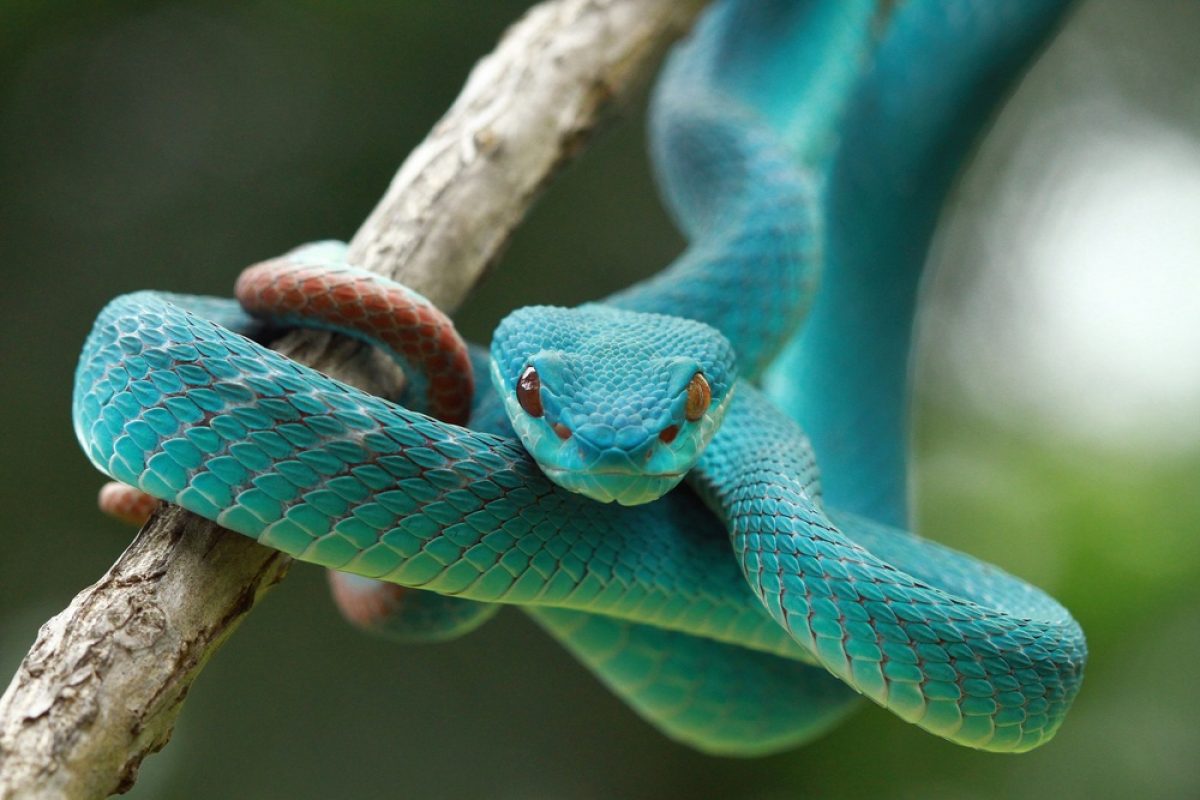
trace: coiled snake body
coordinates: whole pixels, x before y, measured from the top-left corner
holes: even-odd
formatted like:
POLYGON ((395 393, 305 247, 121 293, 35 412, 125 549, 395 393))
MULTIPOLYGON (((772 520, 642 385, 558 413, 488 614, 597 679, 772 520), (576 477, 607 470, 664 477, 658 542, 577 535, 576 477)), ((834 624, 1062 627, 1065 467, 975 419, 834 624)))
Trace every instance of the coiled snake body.
MULTIPOLYGON (((670 61, 656 97, 653 132, 656 161, 672 210, 693 241, 687 253, 662 274, 600 303, 570 310, 535 307, 515 312, 500 325, 487 358, 475 351, 475 373, 491 375, 496 392, 479 392, 465 428, 467 356, 444 356, 449 334, 414 310, 410 328, 381 338, 373 310, 348 289, 330 293, 356 310, 323 324, 348 332, 365 319, 374 341, 417 364, 408 398, 451 423, 363 394, 244 339, 260 325, 232 302, 145 292, 116 298, 99 316, 78 364, 74 409, 75 432, 92 462, 114 478, 302 559, 366 578, 424 590, 398 623, 400 632, 430 639, 467 630, 503 604, 520 605, 642 714, 673 737, 714 752, 750 754, 773 751, 812 737, 845 714, 859 693, 952 742, 993 750, 1028 750, 1052 736, 1079 687, 1086 653, 1081 630, 1061 605, 1013 576, 910 534, 822 504, 817 458, 800 428, 753 385, 803 319, 820 261, 820 157, 828 131, 808 118, 819 101, 832 121, 858 73, 827 42, 864 36, 872 21, 868 3, 831 4, 819 13, 801 13, 791 4, 730 1, 716 6, 670 61), (806 81, 772 82, 783 67, 805 67, 806 81), (667 493, 686 473, 689 486, 667 493)), ((346 285, 368 278, 341 263, 344 248, 325 242, 286 258, 316 285, 329 273, 346 285)), ((243 294, 287 296, 269 267, 244 280, 243 294)), ((377 584, 347 578, 340 592, 370 594, 377 584)), ((258 310, 282 325, 303 321, 284 310, 258 310)))

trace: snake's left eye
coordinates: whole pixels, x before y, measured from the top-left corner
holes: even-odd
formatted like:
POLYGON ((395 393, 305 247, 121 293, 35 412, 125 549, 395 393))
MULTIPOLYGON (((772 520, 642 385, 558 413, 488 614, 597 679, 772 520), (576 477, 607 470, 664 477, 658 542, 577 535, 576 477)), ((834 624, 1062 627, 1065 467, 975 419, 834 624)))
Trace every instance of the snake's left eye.
POLYGON ((541 399, 540 392, 541 387, 540 378, 534 366, 527 366, 520 375, 516 387, 516 393, 517 399, 522 409, 532 417, 539 418, 545 414, 541 399))
POLYGON ((687 386, 687 395, 684 412, 686 420, 694 422, 700 420, 708 409, 712 401, 711 387, 701 372, 697 372, 691 379, 687 386))

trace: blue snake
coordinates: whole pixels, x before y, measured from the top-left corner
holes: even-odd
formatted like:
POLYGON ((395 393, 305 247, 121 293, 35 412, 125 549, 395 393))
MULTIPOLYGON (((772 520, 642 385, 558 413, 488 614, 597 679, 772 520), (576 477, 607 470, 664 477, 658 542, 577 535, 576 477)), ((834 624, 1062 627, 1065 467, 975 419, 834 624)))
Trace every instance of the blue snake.
MULTIPOLYGON (((465 632, 506 604, 520 606, 650 722, 681 742, 715 753, 750 755, 776 751, 810 739, 844 717, 862 695, 932 733, 967 746, 998 751, 1027 751, 1053 736, 1080 687, 1087 650, 1080 627, 1056 601, 1013 576, 901 529, 905 509, 895 490, 903 443, 881 432, 877 453, 846 431, 857 420, 886 428, 904 406, 892 383, 904 369, 903 336, 872 342, 873 326, 907 325, 911 276, 898 273, 895 310, 885 289, 864 303, 885 310, 855 329, 855 315, 824 312, 818 270, 839 304, 854 260, 824 246, 838 189, 837 136, 887 80, 862 81, 862 61, 882 19, 873 3, 725 0, 712 8, 671 56, 656 91, 651 124, 653 154, 669 207, 692 244, 666 271, 602 301, 570 310, 534 305, 503 320, 489 350, 472 350, 475 372, 490 375, 493 391, 476 393, 467 427, 428 417, 413 396, 401 406, 329 379, 256 344, 266 325, 299 321, 250 317, 233 301, 145 292, 115 298, 98 316, 77 368, 73 417, 84 452, 105 474, 305 561, 352 574, 364 592, 383 582, 421 590, 393 624, 402 638, 440 638, 465 632), (832 371, 837 364, 863 396, 833 408, 812 374, 832 371), (880 369, 878 392, 863 385, 873 364, 880 369)), ((292 260, 354 275, 336 242, 299 250, 292 260)), ((919 43, 924 3, 893 9, 889 26, 919 43)), ((1012 49, 1031 48, 1047 22, 1032 25, 1012 49)))

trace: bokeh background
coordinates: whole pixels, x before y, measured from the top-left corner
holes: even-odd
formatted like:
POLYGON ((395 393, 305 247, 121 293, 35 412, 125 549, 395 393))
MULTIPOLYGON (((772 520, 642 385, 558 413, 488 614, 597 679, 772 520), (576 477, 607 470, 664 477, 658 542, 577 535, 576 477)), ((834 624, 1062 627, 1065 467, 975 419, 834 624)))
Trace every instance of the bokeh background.
MULTIPOLYGON (((1189 0, 1094 0, 1083 4, 1007 105, 954 197, 931 258, 916 364, 915 493, 921 530, 1045 586, 1077 613, 1093 652, 1083 692, 1056 741, 1030 754, 1008 758, 947 745, 871 706, 813 746, 756 762, 705 757, 668 742, 634 716, 559 648, 512 609, 461 642, 419 649, 374 641, 344 626, 327 600, 321 571, 298 564, 217 656, 194 687, 170 746, 147 761, 132 797, 843 798, 1200 797, 1200 542, 1200 264, 1200 6, 1189 0)), ((473 63, 524 8, 524 2, 91 2, 6 0, 0 4, 0 410, 0 672, 5 683, 42 623, 110 565, 132 533, 93 510, 99 479, 75 446, 68 419, 72 366, 92 318, 108 297, 140 287, 226 294, 239 267, 311 239, 349 236, 380 195, 396 166, 451 101, 473 63)), ((527 302, 574 303, 618 288, 666 263, 682 245, 659 207, 645 162, 640 102, 550 189, 496 270, 460 313, 467 334, 482 340, 504 311, 527 302)))

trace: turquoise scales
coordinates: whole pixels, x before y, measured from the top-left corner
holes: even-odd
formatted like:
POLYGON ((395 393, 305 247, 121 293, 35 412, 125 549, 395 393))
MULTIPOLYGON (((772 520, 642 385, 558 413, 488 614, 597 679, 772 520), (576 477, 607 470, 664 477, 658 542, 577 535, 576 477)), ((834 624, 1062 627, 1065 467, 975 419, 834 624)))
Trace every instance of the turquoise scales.
MULTIPOLYGON (((1085 654, 1081 632, 1061 606, 1013 577, 903 532, 821 507, 812 453, 800 431, 749 385, 800 321, 819 255, 814 181, 794 165, 808 163, 819 180, 828 134, 857 66, 838 47, 865 39, 873 21, 863 4, 817 4, 818 14, 784 3, 724 3, 673 60, 658 94, 655 149, 675 212, 698 240, 676 266, 610 302, 635 311, 685 312, 727 333, 744 373, 721 427, 690 479, 726 527, 683 490, 634 509, 600 505, 554 486, 513 438, 448 425, 345 387, 286 360, 203 318, 246 325, 229 305, 143 293, 118 298, 102 312, 80 358, 74 413, 77 433, 91 459, 110 475, 309 561, 469 600, 523 605, 640 711, 676 737, 713 751, 750 753, 777 749, 815 734, 843 714, 854 696, 813 662, 903 717, 956 742, 996 750, 1026 750, 1052 735, 1079 686, 1085 654), (814 79, 797 85, 738 78, 798 64, 814 79), (778 111, 815 98, 832 110, 787 118, 778 111), (779 140, 798 120, 807 135, 797 147, 779 140), (734 287, 765 307, 728 303, 734 287), (688 74, 721 76, 699 86, 683 83, 688 74), (723 57, 731 69, 687 69, 723 57)), ((494 396, 482 399, 471 424, 503 431, 494 396)), ((499 374, 501 391, 512 389, 517 375, 499 374)))

